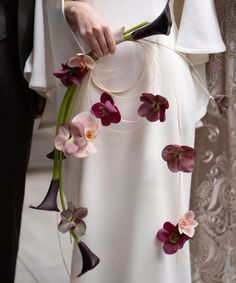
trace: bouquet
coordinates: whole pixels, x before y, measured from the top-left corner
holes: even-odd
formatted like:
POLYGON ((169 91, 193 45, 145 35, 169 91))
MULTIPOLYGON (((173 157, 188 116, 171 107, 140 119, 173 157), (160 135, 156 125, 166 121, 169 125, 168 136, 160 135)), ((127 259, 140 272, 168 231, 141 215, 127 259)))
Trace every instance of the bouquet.
MULTIPOLYGON (((56 125, 55 140, 55 149, 47 156, 53 160, 53 170, 52 179, 47 193, 44 199, 37 207, 31 205, 31 208, 42 210, 55 211, 60 212, 61 220, 58 226, 58 230, 63 233, 69 232, 71 236, 77 244, 82 256, 83 264, 82 269, 79 276, 92 269, 98 264, 100 260, 88 247, 80 238, 86 233, 86 226, 84 219, 88 213, 88 209, 84 207, 76 208, 72 202, 66 203, 63 190, 62 173, 62 164, 64 159, 69 155, 79 158, 84 158, 98 151, 93 144, 93 140, 99 135, 99 131, 101 127, 106 127, 113 123, 119 123, 121 119, 121 115, 119 110, 111 96, 105 92, 101 94, 100 100, 91 107, 90 111, 83 111, 71 119, 71 114, 84 77, 96 66, 97 55, 91 52, 88 54, 77 54, 62 64, 62 68, 53 74, 60 79, 62 83, 67 89, 61 104, 56 125), (60 198, 61 212, 57 203, 58 193, 60 198)), ((176 226, 169 222, 164 223, 163 228, 157 231, 156 238, 163 243, 164 252, 168 254, 172 254, 183 247, 184 243, 194 235, 194 229, 198 224, 191 210, 179 217, 179 221, 176 226)), ((124 41, 134 41, 158 34, 163 34, 168 35, 172 25, 169 7, 169 2, 159 17, 152 22, 144 22, 127 30, 122 28, 114 34, 117 45, 124 41)), ((167 163, 168 168, 173 172, 192 172, 194 168, 194 158, 196 153, 194 149, 185 145, 167 145, 162 152, 162 157, 167 163)), ((151 93, 142 93, 140 97, 141 104, 137 111, 138 115, 146 119, 150 122, 154 122, 158 121, 163 122, 166 120, 166 112, 169 107, 168 100, 159 94, 155 95, 151 93)))

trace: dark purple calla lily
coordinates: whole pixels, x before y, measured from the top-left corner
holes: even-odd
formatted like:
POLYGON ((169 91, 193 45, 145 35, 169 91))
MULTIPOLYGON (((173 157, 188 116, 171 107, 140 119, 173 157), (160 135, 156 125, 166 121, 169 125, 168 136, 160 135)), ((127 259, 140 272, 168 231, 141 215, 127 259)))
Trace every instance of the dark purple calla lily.
POLYGON ((142 103, 137 112, 142 117, 146 117, 147 120, 151 122, 156 122, 154 121, 160 120, 161 122, 165 121, 166 117, 165 112, 169 107, 169 105, 168 100, 164 97, 160 95, 154 95, 150 93, 143 93, 140 98, 140 101, 144 102, 142 103))
POLYGON ((100 118, 103 126, 108 126, 112 123, 119 123, 121 119, 121 117, 120 113, 118 109, 114 104, 114 102, 112 98, 108 93, 104 92, 105 93, 102 93, 100 100, 102 102, 96 103, 91 107, 91 111, 95 116, 96 118, 100 118))
MULTIPOLYGON (((54 152, 56 151, 53 150, 47 154, 46 157, 49 159, 54 160, 54 152)), ((62 153, 62 159, 66 159, 66 158, 63 152, 62 153)))
POLYGON ((141 39, 154 35, 160 34, 169 35, 171 29, 172 23, 169 5, 169 1, 168 1, 164 9, 160 15, 154 21, 147 25, 131 33, 131 37, 133 40, 137 40, 141 39))
POLYGON ((195 161, 194 159, 196 155, 196 153, 195 149, 188 146, 183 146, 177 145, 173 144, 175 145, 168 145, 163 149, 162 153, 162 157, 167 163, 169 170, 173 172, 177 172, 181 171, 186 173, 193 172, 195 165, 195 161))
POLYGON ((184 245, 187 240, 189 240, 189 237, 186 235, 182 233, 183 234, 180 234, 178 229, 178 225, 176 225, 176 226, 169 222, 165 222, 162 229, 161 229, 157 232, 156 237, 159 241, 163 243, 163 249, 166 254, 173 254, 177 252, 177 250, 181 249, 184 245))
POLYGON ((70 67, 66 64, 62 64, 62 69, 57 71, 53 73, 54 76, 60 79, 63 84, 67 87, 68 87, 73 84, 78 85, 80 85, 82 79, 85 75, 87 73, 87 69, 83 67, 70 67))
POLYGON ((30 208, 41 210, 54 211, 59 211, 57 204, 57 198, 59 186, 59 180, 57 179, 52 179, 47 193, 44 199, 40 205, 36 207, 31 205, 30 208))
POLYGON ((94 268, 99 264, 100 260, 87 246, 84 242, 80 241, 78 244, 78 246, 82 256, 83 264, 81 272, 77 277, 79 277, 88 271, 94 268))

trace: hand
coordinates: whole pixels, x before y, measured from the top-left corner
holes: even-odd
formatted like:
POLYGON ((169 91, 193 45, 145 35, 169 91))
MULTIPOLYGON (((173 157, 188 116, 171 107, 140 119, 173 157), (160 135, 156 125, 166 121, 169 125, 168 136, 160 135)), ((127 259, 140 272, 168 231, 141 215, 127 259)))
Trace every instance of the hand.
POLYGON ((65 0, 64 11, 68 22, 73 30, 78 30, 81 37, 85 42, 91 50, 93 52, 99 57, 101 57, 110 53, 114 53, 116 48, 114 39, 110 29, 105 23, 103 19, 97 13, 92 6, 85 2, 79 1, 67 1, 65 0))

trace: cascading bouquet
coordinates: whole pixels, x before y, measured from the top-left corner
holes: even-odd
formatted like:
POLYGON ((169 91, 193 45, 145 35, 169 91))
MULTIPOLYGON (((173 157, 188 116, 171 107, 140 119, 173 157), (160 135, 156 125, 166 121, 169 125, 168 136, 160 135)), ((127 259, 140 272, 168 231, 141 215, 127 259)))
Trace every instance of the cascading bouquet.
MULTIPOLYGON (((78 277, 92 269, 99 263, 99 259, 87 246, 80 238, 86 233, 86 225, 83 219, 88 215, 88 209, 83 207, 76 208, 72 202, 66 203, 63 190, 62 173, 62 163, 64 158, 68 155, 72 155, 78 158, 88 157, 91 153, 96 153, 96 149, 92 142, 96 137, 99 132, 100 128, 108 126, 112 123, 119 123, 121 119, 121 115, 118 108, 110 95, 105 92, 101 94, 100 101, 94 104, 89 111, 85 111, 77 115, 71 119, 71 114, 84 77, 89 72, 95 67, 97 56, 91 52, 87 55, 83 54, 77 54, 71 58, 64 64, 62 64, 62 69, 53 73, 67 88, 61 104, 56 125, 55 140, 55 147, 53 151, 46 156, 53 159, 53 176, 47 193, 40 205, 30 207, 35 209, 61 212, 61 220, 58 226, 58 230, 63 233, 69 232, 72 237, 77 244, 82 256, 83 263, 81 272, 78 277), (58 192, 60 197, 61 211, 59 209, 57 204, 58 192)), ((182 247, 187 240, 193 236, 194 230, 198 223, 194 218, 194 213, 190 211, 180 217, 177 226, 169 222, 164 223, 164 227, 157 232, 156 238, 164 244, 163 247, 165 253, 172 254, 182 247)), ((168 2, 165 8, 159 17, 150 23, 144 22, 128 30, 121 29, 114 34, 117 44, 126 41, 134 41, 158 34, 162 34, 169 35, 172 24, 168 2)), ((195 151, 192 147, 177 145, 167 145, 162 152, 162 157, 167 163, 169 169, 173 172, 192 172, 194 168, 194 163, 195 151)), ((140 97, 141 104, 137 112, 141 117, 145 117, 148 121, 153 122, 159 121, 164 122, 166 118, 166 111, 169 107, 169 103, 165 97, 148 93, 142 93, 140 97)))

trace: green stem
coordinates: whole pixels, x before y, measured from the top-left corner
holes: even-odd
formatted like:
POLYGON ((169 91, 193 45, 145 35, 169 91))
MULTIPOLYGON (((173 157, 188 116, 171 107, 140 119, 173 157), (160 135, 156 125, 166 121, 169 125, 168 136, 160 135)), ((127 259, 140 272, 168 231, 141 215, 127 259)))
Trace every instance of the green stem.
POLYGON ((53 170, 53 177, 54 181, 56 178, 57 180, 59 176, 58 171, 58 153, 59 153, 57 149, 55 147, 54 150, 54 155, 53 170))
POLYGON ((69 120, 70 120, 73 108, 76 101, 78 92, 79 92, 80 86, 76 85, 73 85, 73 86, 70 96, 69 100, 68 100, 64 114, 63 122, 69 122, 69 120))
POLYGON ((74 86, 75 85, 72 85, 68 87, 66 92, 63 98, 59 112, 58 117, 56 128, 56 133, 57 135, 60 126, 64 121, 64 117, 67 107, 67 105, 70 99, 71 95, 72 92, 73 94, 74 86))
MULTIPOLYGON (((62 102, 62 104, 60 110, 59 116, 57 124, 57 133, 59 128, 62 123, 69 122, 70 118, 77 96, 78 91, 80 87, 76 85, 71 85, 68 89, 62 102)), ((60 200, 63 212, 65 209, 66 211, 66 207, 63 190, 62 173, 62 164, 63 154, 62 152, 57 150, 58 149, 54 149, 54 161, 55 173, 57 173, 57 177, 59 178, 59 192, 60 200)))
POLYGON ((62 155, 63 155, 61 151, 59 153, 58 164, 59 162, 58 166, 59 172, 58 171, 59 175, 59 193, 62 209, 63 211, 67 209, 66 208, 64 196, 63 190, 62 175, 62 155))
POLYGON ((74 239, 78 244, 80 240, 76 234, 73 230, 70 230, 70 233, 73 239, 74 239))
MULTIPOLYGON (((56 127, 56 133, 57 135, 60 126, 63 122, 64 121, 64 117, 68 102, 70 98, 71 94, 73 90, 73 86, 69 86, 71 87, 68 87, 66 92, 63 98, 59 112, 56 127)), ((59 167, 58 160, 58 155, 59 153, 57 149, 55 147, 54 149, 54 155, 53 172, 53 179, 58 179, 59 175, 59 170, 58 165, 59 167)))
POLYGON ((138 29, 144 26, 145 26, 150 23, 149 21, 145 21, 141 23, 123 32, 123 36, 125 36, 138 29))

